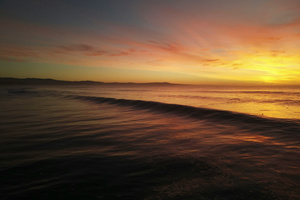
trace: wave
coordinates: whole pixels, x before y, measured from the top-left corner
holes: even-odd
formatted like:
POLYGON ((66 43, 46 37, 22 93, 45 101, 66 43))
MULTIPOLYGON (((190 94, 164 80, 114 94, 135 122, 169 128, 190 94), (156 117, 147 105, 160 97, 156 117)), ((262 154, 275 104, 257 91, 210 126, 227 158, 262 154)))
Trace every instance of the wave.
POLYGON ((294 91, 266 91, 262 90, 256 91, 255 90, 251 91, 247 90, 248 91, 240 90, 199 90, 194 92, 209 93, 232 93, 249 94, 258 94, 275 95, 291 95, 300 96, 300 92, 294 91))
POLYGON ((123 106, 138 109, 153 111, 161 113, 175 114, 180 116, 194 118, 202 120, 207 120, 219 123, 230 123, 236 125, 248 124, 252 124, 254 129, 256 128, 271 129, 269 128, 275 129, 277 128, 283 130, 286 132, 300 133, 300 126, 299 121, 290 119, 266 118, 248 114, 222 110, 211 109, 184 105, 163 103, 159 102, 151 101, 136 100, 122 99, 110 98, 102 97, 82 96, 72 95, 67 97, 70 98, 77 99, 99 103, 105 103, 119 106, 123 106))
MULTIPOLYGON (((299 106, 300 104, 300 103, 299 99, 274 99, 274 98, 270 100, 259 99, 243 98, 232 98, 224 97, 208 96, 204 96, 186 95, 159 95, 159 97, 177 98, 190 99, 198 99, 203 100, 201 99, 208 100, 222 100, 228 102, 234 102, 247 103, 251 102, 260 103, 265 103, 280 104, 289 106, 290 105, 299 106)), ((230 93, 232 92, 227 92, 230 93)))
MULTIPOLYGON (((9 90, 8 93, 18 95, 50 96, 60 97, 65 98, 78 99, 98 103, 105 103, 120 106, 130 107, 136 109, 145 110, 153 112, 172 114, 179 116, 192 118, 202 120, 207 120, 216 123, 221 123, 230 125, 234 126, 238 126, 253 131, 263 131, 267 133, 272 132, 278 132, 290 133, 298 135, 300 132, 300 120, 296 119, 287 119, 271 118, 264 116, 250 115, 250 114, 234 112, 230 111, 207 108, 196 107, 185 105, 164 103, 160 102, 139 100, 121 99, 103 97, 87 96, 78 95, 71 92, 67 95, 65 91, 63 92, 58 92, 54 90, 42 91, 35 91, 30 88, 23 88, 19 90, 9 90)), ((239 100, 238 98, 233 100, 239 100)), ((277 102, 281 100, 277 100, 277 102)), ((289 102, 290 104, 293 102, 289 102)))

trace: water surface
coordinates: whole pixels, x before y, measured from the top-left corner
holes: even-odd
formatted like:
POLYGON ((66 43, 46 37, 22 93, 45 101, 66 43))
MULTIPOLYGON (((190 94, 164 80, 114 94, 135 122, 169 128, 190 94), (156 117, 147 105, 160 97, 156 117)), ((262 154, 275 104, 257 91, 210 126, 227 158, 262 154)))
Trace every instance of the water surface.
POLYGON ((188 86, 105 85, 103 86, 84 86, 76 87, 58 86, 46 87, 28 86, 1 87, 1 99, 0 153, 1 199, 177 199, 300 199, 299 153, 300 115, 299 111, 300 89, 282 88, 231 88, 188 86))

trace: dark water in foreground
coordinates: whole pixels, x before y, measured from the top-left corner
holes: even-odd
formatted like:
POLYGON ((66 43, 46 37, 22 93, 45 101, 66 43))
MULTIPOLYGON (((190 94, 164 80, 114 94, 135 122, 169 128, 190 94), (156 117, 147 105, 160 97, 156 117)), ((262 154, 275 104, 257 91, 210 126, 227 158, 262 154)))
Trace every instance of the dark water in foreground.
MULTIPOLYGON (((170 199, 294 199, 300 199, 300 125, 297 112, 290 118, 275 118, 252 115, 246 112, 226 111, 207 106, 201 107, 195 106, 195 92, 188 97, 182 97, 169 91, 158 93, 168 95, 171 99, 157 100, 158 96, 153 96, 152 102, 149 93, 142 94, 143 98, 132 94, 135 88, 126 89, 126 100, 120 98, 123 92, 117 92, 116 88, 102 89, 116 92, 106 95, 94 92, 93 88, 73 88, 67 91, 57 88, 8 88, 2 87, 0 95, 1 114, 0 133, 0 199, 170 199), (178 103, 179 101, 188 102, 192 99, 192 103, 178 103)), ((221 102, 214 92, 206 95, 210 102, 221 102)), ((290 100, 299 98, 299 93, 293 93, 293 99, 290 95, 286 98, 290 100)), ((287 106, 274 101, 277 106, 275 110, 287 106)), ((251 91, 242 100, 252 97, 251 91)), ((223 91, 222 98, 229 94, 223 91)), ((279 98, 284 102, 283 93, 279 98)), ((281 111, 287 116, 289 111, 281 111)), ((289 106, 296 106, 289 101, 289 106)), ((202 98, 196 98, 198 103, 202 98)), ((258 107, 263 105, 257 103, 258 107)))

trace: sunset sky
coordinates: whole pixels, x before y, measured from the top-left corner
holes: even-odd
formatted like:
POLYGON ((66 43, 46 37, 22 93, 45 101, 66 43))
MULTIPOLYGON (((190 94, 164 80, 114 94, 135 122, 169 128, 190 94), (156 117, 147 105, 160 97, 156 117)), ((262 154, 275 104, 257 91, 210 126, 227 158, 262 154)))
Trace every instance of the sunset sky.
POLYGON ((300 0, 294 0, 116 0, 1 0, 0 5, 0 77, 33 78, 50 78, 62 80, 87 80, 111 82, 163 82, 203 84, 300 84, 300 0))

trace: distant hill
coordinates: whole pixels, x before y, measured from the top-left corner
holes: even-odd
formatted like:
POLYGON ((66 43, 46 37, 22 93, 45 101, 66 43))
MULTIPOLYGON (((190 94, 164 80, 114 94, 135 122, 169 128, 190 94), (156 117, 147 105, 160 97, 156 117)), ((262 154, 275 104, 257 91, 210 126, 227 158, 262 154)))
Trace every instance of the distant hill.
POLYGON ((0 85, 99 85, 113 84, 115 85, 120 84, 124 85, 125 84, 144 85, 174 85, 174 84, 166 82, 159 82, 141 83, 134 83, 130 82, 126 83, 118 82, 112 82, 104 83, 106 82, 86 81, 67 81, 51 79, 30 78, 26 78, 22 79, 18 78, 8 78, 4 77, 6 78, 0 78, 0 85))

